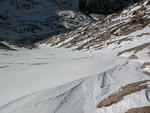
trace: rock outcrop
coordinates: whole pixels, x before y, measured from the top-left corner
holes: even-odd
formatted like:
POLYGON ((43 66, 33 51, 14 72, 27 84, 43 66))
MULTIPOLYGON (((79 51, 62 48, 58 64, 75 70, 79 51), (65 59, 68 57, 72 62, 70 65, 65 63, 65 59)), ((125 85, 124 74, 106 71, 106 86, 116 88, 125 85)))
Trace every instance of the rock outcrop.
POLYGON ((137 2, 139 0, 80 0, 79 7, 81 11, 89 13, 98 13, 105 14, 109 14, 117 12, 122 9, 133 4, 137 2))

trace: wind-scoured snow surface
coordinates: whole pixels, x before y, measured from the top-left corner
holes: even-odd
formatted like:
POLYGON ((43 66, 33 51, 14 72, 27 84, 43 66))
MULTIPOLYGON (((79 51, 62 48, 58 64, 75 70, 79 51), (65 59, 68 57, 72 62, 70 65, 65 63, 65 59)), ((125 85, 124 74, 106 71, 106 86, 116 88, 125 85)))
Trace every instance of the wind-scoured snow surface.
MULTIPOLYGON (((144 0, 128 8, 117 14, 113 14, 105 17, 105 20, 99 20, 96 22, 69 32, 51 37, 36 44, 36 48, 29 49, 25 48, 21 48, 2 41, 0 43, 1 50, 0 51, 0 113, 124 113, 130 109, 139 107, 150 106, 150 83, 147 82, 148 87, 136 92, 123 97, 123 99, 118 102, 106 107, 97 108, 98 104, 105 99, 118 92, 126 85, 132 83, 145 80, 150 80, 150 76, 148 74, 150 71, 150 33, 150 24, 149 17, 150 6, 148 0, 144 0), (71 49, 61 48, 55 48, 58 47, 66 47, 71 49), (77 50, 83 50, 81 51, 72 51, 72 49, 77 50)), ((73 13, 69 11, 69 15, 64 14, 64 12, 59 11, 58 14, 66 16, 63 17, 70 17, 73 13)), ((0 2, 5 4, 5 0, 1 0, 0 2)), ((57 2, 59 7, 60 3, 61 2, 57 2)), ((73 9, 77 9, 76 5, 73 9)))
POLYGON ((0 113, 65 113, 123 113, 130 109, 130 108, 146 106, 150 105, 148 98, 150 98, 146 93, 149 94, 149 90, 145 89, 127 96, 121 101, 108 107, 102 108, 96 108, 99 102, 116 92, 120 90, 121 87, 133 82, 144 80, 150 80, 149 76, 143 74, 141 68, 141 63, 137 60, 130 60, 123 57, 117 57, 117 53, 113 52, 109 49, 103 49, 102 51, 88 52, 76 52, 71 50, 51 48, 45 45, 40 45, 39 48, 31 50, 22 48, 17 51, 7 51, 1 50, 0 53, 0 91, 1 89, 0 98, 1 105, 0 109, 0 113))
POLYGON ((88 52, 72 52, 71 50, 59 49, 51 48, 43 46, 38 49, 28 50, 29 49, 24 49, 17 51, 0 51, 0 78, 1 76, 0 89, 2 90, 1 95, 1 104, 9 102, 9 98, 13 100, 13 98, 26 94, 44 89, 49 88, 63 84, 83 77, 88 76, 95 75, 100 73, 117 66, 118 64, 122 64, 122 62, 127 62, 122 59, 118 60, 114 54, 110 56, 110 55, 104 52, 92 52, 94 53, 88 52), (113 65, 109 65, 110 62, 113 65))
POLYGON ((0 73, 0 91, 1 89, 0 99, 1 105, 5 105, 0 107, 0 113, 65 113, 123 113, 130 108, 145 105, 150 105, 149 101, 146 98, 144 90, 126 97, 123 101, 106 108, 96 108, 97 104, 103 99, 107 97, 117 91, 123 86, 130 83, 142 80, 146 80, 150 78, 142 73, 140 67, 140 63, 136 61, 131 61, 125 58, 117 57, 115 53, 112 52, 108 49, 102 51, 88 52, 73 52, 70 50, 50 48, 42 44, 38 49, 28 50, 29 49, 24 49, 17 51, 9 51, 0 51, 0 59, 1 64, 0 73), (67 83, 66 85, 60 86, 60 85, 67 83), (75 82, 70 82, 75 80, 75 82), (47 89, 52 88, 54 89, 47 89), (17 98, 22 97, 19 99, 17 98))

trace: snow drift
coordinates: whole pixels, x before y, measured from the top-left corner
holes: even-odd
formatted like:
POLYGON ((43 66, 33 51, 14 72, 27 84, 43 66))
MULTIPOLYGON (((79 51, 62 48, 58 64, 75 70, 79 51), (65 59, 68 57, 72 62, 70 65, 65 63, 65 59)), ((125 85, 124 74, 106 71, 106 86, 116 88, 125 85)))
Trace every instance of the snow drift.
POLYGON ((129 109, 135 107, 139 107, 143 105, 150 105, 150 104, 145 95, 145 90, 135 93, 126 97, 121 101, 108 107, 102 108, 96 108, 97 103, 112 94, 120 90, 121 86, 125 85, 132 82, 144 79, 147 79, 141 73, 137 71, 137 65, 134 64, 136 63, 130 62, 125 62, 123 64, 106 71, 95 76, 93 76, 81 79, 74 82, 69 83, 65 85, 51 89, 46 90, 23 97, 5 105, 1 107, 0 108, 0 113, 42 113, 92 113, 124 113, 129 109), (127 70, 131 72, 127 74, 127 70))

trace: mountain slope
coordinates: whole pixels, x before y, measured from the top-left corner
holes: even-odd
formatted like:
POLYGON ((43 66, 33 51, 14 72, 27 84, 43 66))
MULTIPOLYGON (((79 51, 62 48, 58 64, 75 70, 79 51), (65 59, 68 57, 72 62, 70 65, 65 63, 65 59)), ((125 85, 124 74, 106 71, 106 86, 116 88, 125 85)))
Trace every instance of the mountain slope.
MULTIPOLYGON (((30 49, 17 47, 11 43, 2 41, 0 43, 0 90, 0 113, 127 113, 145 109, 145 112, 150 106, 150 44, 150 2, 147 0, 142 0, 131 6, 126 8, 118 13, 111 14, 107 16, 100 14, 92 14, 90 15, 98 21, 92 23, 86 21, 92 19, 86 16, 81 23, 90 23, 90 24, 72 30, 68 32, 57 35, 44 37, 45 39, 32 44, 30 49)), ((65 18, 71 20, 71 23, 63 23, 64 26, 71 28, 75 25, 72 20, 72 14, 77 13, 75 17, 80 15, 85 16, 78 12, 70 11, 64 11, 60 10, 56 14, 65 15, 60 19, 65 18)), ((55 9, 68 8, 68 5, 74 9, 78 8, 77 5, 70 5, 71 1, 67 6, 65 2, 49 0, 49 1, 56 4, 51 6, 60 6, 55 9)), ((46 6, 48 1, 45 1, 47 3, 41 2, 46 6)), ((77 25, 80 25, 80 17, 77 25)), ((29 35, 23 33, 22 35, 27 36, 29 35)), ((43 15, 43 19, 45 13, 41 12, 43 15)), ((78 0, 73 2, 78 3, 78 0)), ((1 2, 6 3, 3 0, 1 2)), ((32 2, 33 5, 36 2, 32 2)), ((20 5, 16 7, 20 8, 20 5)))
POLYGON ((50 37, 47 39, 42 41, 41 43, 45 43, 53 46, 60 47, 71 47, 78 50, 85 49, 99 49, 105 47, 112 47, 110 46, 116 44, 115 48, 120 47, 122 43, 132 41, 130 42, 135 42, 131 40, 145 40, 141 38, 139 38, 143 36, 148 43, 150 39, 145 37, 149 37, 150 15, 150 8, 149 1, 145 0, 143 0, 125 9, 119 13, 112 14, 104 17, 100 15, 95 15, 98 20, 98 22, 92 23, 84 27, 80 27, 79 29, 71 31, 72 32, 61 34, 56 36, 50 37))
POLYGON ((62 86, 47 90, 32 94, 28 96, 24 97, 5 105, 0 108, 0 113, 42 113, 40 112, 47 113, 79 113, 123 113, 127 111, 129 109, 133 107, 139 107, 145 105, 147 106, 150 105, 149 101, 147 100, 145 95, 145 91, 150 91, 146 89, 145 89, 139 92, 133 94, 126 97, 121 101, 116 104, 113 105, 105 108, 101 108, 97 109, 96 107, 99 101, 100 101, 112 94, 120 90, 121 87, 126 85, 126 84, 138 81, 147 79, 148 77, 143 75, 140 71, 140 68, 137 69, 137 64, 134 62, 129 62, 127 61, 122 64, 115 67, 97 75, 81 79, 71 83, 62 86))
POLYGON ((90 23, 94 20, 88 16, 76 11, 70 10, 68 9, 73 9, 72 6, 68 5, 69 4, 67 0, 61 0, 57 1, 53 0, 15 0, 1 0, 0 3, 0 39, 3 40, 22 40, 33 41, 41 39, 50 35, 58 34, 69 31, 71 29, 86 25, 90 23))

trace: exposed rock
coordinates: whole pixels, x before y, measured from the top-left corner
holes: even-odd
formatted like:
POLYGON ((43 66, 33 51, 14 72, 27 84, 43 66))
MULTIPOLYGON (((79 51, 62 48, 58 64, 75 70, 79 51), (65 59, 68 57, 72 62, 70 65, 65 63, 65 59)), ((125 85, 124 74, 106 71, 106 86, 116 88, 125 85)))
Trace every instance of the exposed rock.
POLYGON ((144 74, 150 76, 150 72, 146 71, 143 71, 144 74))
POLYGON ((150 62, 144 62, 142 66, 140 67, 142 68, 146 68, 146 66, 150 66, 150 62))
POLYGON ((0 42, 0 49, 9 50, 16 50, 12 48, 11 48, 3 43, 0 42))
POLYGON ((129 55, 129 59, 139 59, 139 57, 134 54, 130 56, 129 55))
POLYGON ((97 105, 98 108, 105 107, 109 106, 122 100, 124 96, 129 95, 129 94, 137 92, 148 87, 148 85, 147 84, 143 84, 149 82, 150 82, 149 80, 144 80, 146 81, 141 81, 134 83, 129 84, 122 88, 122 90, 115 94, 114 94, 101 102, 97 105))
POLYGON ((118 56, 126 52, 130 52, 133 51, 134 53, 138 53, 137 52, 142 50, 150 46, 150 42, 146 43, 145 43, 141 45, 135 47, 122 51, 118 53, 118 56))
MULTIPOLYGON (((148 2, 147 0, 143 0, 138 2, 138 3, 131 6, 118 13, 112 14, 108 16, 104 15, 94 14, 90 14, 92 17, 97 18, 98 21, 94 23, 89 24, 86 26, 73 30, 69 32, 54 36, 50 36, 46 39, 38 43, 43 43, 48 44, 51 46, 61 47, 72 48, 75 50, 83 50, 81 49, 90 50, 88 49, 97 50, 103 48, 107 46, 111 46, 115 45, 115 49, 122 47, 122 43, 127 43, 132 41, 135 39, 139 40, 140 39, 144 37, 149 35, 149 31, 148 26, 150 24, 149 13, 150 9, 144 5, 148 2), (142 30, 144 31, 135 33, 134 32, 138 31, 142 30), (143 30, 146 29, 148 30, 143 30)), ((145 41, 145 45, 149 48, 149 43, 145 41)), ((144 50, 144 45, 143 48, 144 50)))
POLYGON ((144 106, 146 107, 137 108, 133 108, 127 111, 126 113, 150 113, 150 106, 144 106))
POLYGON ((45 35, 49 35, 49 36, 53 35, 57 35, 71 30, 72 29, 87 25, 95 20, 90 17, 90 16, 84 14, 79 12, 80 11, 73 11, 73 10, 72 6, 68 5, 68 0, 0 0, 0 40, 20 40, 33 42, 40 39, 40 38, 43 39, 45 35))
POLYGON ((81 11, 87 12, 90 13, 98 13, 105 14, 109 14, 117 12, 122 9, 137 2, 139 0, 80 0, 79 6, 81 11))

